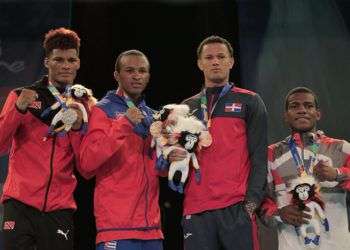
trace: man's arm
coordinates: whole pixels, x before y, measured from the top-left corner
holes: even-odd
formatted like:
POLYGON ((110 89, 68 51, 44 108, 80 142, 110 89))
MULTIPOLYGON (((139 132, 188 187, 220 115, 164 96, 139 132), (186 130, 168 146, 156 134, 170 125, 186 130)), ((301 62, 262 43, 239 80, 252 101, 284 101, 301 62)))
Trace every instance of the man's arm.
POLYGON ((103 110, 96 106, 95 106, 92 111, 89 122, 88 131, 80 146, 80 173, 87 178, 91 177, 96 171, 100 167, 113 157, 126 142, 128 137, 133 133, 133 126, 129 119, 124 115, 122 115, 116 119, 110 119, 103 110))
POLYGON ((27 106, 21 105, 24 110, 20 110, 15 104, 20 101, 20 97, 18 97, 15 91, 11 91, 7 98, 7 99, 2 109, 0 116, 0 155, 7 154, 11 146, 12 139, 19 126, 22 119, 26 114, 25 114, 27 106))
POLYGON ((267 181, 266 190, 267 194, 261 204, 261 205, 258 210, 259 217, 260 217, 262 222, 266 225, 271 226, 275 225, 277 221, 276 219, 278 215, 278 207, 276 197, 277 196, 275 186, 275 182, 274 177, 276 177, 276 184, 282 187, 283 183, 282 179, 278 176, 276 170, 275 172, 274 155, 274 147, 273 145, 268 147, 268 168, 267 181))
POLYGON ((344 163, 342 167, 337 168, 337 175, 336 180, 340 182, 340 184, 339 186, 346 190, 350 191, 350 143, 344 140, 341 149, 341 153, 343 154, 344 158, 344 163))
MULTIPOLYGON (((82 172, 80 166, 79 156, 80 154, 80 147, 82 140, 84 136, 83 119, 83 111, 79 109, 75 108, 73 108, 77 113, 77 119, 73 125, 70 131, 67 133, 69 138, 75 161, 75 168, 80 172, 82 172)), ((92 110, 87 110, 87 116, 91 111, 92 110)), ((87 175, 86 178, 88 178, 87 175)))
POLYGON ((263 199, 265 195, 265 190, 267 171, 267 114, 265 106, 261 98, 257 94, 253 98, 252 102, 248 108, 249 112, 247 122, 247 133, 249 154, 251 167, 246 196, 245 202, 249 212, 253 211, 259 206, 263 199))
POLYGON ((307 207, 305 207, 305 211, 299 209, 297 205, 290 204, 290 202, 287 198, 286 190, 286 186, 282 178, 278 175, 277 167, 274 161, 273 151, 274 151, 273 146, 270 146, 268 152, 268 164, 267 187, 267 195, 264 199, 259 210, 259 215, 263 223, 268 226, 274 226, 278 223, 283 223, 298 226, 302 224, 307 224, 311 216, 305 212, 311 210, 307 207), (277 200, 279 196, 280 203, 278 206, 277 200))

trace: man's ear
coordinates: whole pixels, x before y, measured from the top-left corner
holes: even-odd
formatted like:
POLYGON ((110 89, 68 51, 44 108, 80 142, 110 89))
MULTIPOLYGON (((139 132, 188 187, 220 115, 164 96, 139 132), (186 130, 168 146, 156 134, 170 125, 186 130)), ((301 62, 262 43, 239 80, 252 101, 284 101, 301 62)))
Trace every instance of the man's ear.
POLYGON ((321 113, 320 109, 317 109, 316 114, 316 119, 318 122, 321 118, 321 113))
POLYGON ((283 119, 284 123, 288 125, 287 112, 286 110, 283 114, 283 119))
POLYGON ((117 82, 119 82, 119 74, 115 69, 114 73, 114 77, 117 82))
POLYGON ((47 69, 48 67, 48 57, 45 57, 44 60, 44 65, 47 69))
POLYGON ((77 70, 81 69, 80 68, 80 59, 79 57, 77 62, 78 66, 77 70))
POLYGON ((200 70, 203 71, 202 61, 199 59, 197 59, 197 65, 200 70))
POLYGON ((231 57, 230 60, 230 65, 231 63, 230 69, 232 69, 235 63, 235 61, 233 57, 231 57))

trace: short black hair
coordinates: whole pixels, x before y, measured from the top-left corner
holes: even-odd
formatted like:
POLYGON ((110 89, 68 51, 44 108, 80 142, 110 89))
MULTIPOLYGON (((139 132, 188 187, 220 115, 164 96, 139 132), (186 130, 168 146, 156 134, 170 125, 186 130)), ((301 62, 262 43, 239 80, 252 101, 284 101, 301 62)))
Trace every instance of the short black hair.
POLYGON ((148 69, 150 69, 150 64, 148 59, 146 55, 142 52, 138 50, 134 49, 130 50, 128 50, 123 52, 118 55, 115 64, 115 71, 120 72, 121 66, 121 60, 124 56, 128 56, 132 55, 136 56, 140 56, 145 58, 148 64, 148 69))
POLYGON ((46 33, 45 36, 44 43, 43 41, 43 46, 45 50, 45 56, 49 56, 54 49, 76 49, 77 53, 79 54, 80 43, 80 39, 76 32, 72 30, 62 27, 61 28, 53 29, 46 33))
POLYGON ((316 109, 319 109, 319 103, 318 98, 314 91, 306 87, 301 86, 299 87, 294 88, 288 92, 285 98, 285 109, 287 112, 289 103, 289 97, 294 94, 297 93, 308 93, 312 95, 313 95, 315 103, 316 109))
POLYGON ((225 39, 221 37, 216 35, 212 35, 204 39, 199 45, 197 49, 197 58, 199 59, 201 55, 204 45, 216 43, 224 44, 227 48, 229 52, 231 57, 233 57, 233 49, 231 44, 225 39))

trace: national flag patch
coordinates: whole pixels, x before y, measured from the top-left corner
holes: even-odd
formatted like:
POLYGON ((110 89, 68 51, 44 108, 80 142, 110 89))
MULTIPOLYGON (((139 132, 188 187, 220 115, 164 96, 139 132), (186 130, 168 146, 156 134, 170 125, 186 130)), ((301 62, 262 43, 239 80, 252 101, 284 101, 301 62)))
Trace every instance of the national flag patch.
POLYGON ((242 103, 229 103, 225 104, 225 112, 241 112, 242 110, 242 103))
POLYGON ((104 248, 102 249, 107 250, 116 250, 117 248, 117 241, 115 240, 107 242, 104 243, 104 248))
POLYGON ((32 102, 29 106, 29 108, 37 109, 41 109, 41 101, 36 101, 32 102))
POLYGON ((13 230, 15 227, 15 221, 5 221, 4 224, 3 230, 13 230))

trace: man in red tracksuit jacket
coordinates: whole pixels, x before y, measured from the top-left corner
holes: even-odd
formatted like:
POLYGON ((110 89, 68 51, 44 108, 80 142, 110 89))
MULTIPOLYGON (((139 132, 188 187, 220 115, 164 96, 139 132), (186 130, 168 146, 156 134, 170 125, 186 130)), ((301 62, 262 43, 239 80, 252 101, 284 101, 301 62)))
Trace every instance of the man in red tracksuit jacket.
MULTIPOLYGON (((204 73, 205 83, 204 89, 198 94, 184 101, 188 105, 197 117, 206 123, 213 140, 210 147, 202 149, 197 155, 201 171, 201 183, 196 183, 193 168, 190 174, 185 190, 183 227, 185 250, 194 250, 202 249, 211 250, 245 250, 258 249, 257 233, 255 218, 255 210, 260 204, 263 198, 267 172, 267 132, 266 111, 264 103, 258 95, 251 91, 239 88, 229 81, 229 73, 234 63, 232 47, 228 41, 218 36, 212 36, 203 40, 199 46, 197 52, 199 69, 204 73)), ((169 161, 180 159, 180 152, 174 151, 169 155, 169 161)))
POLYGON ((152 118, 152 110, 146 106, 142 93, 146 87, 150 77, 148 60, 144 54, 137 50, 130 50, 122 53, 117 57, 114 75, 119 85, 118 90, 109 91, 105 97, 93 108, 90 118, 88 132, 81 145, 80 156, 81 167, 86 176, 96 176, 96 183, 94 197, 94 212, 96 220, 97 234, 97 250, 107 249, 130 250, 162 250, 162 236, 160 221, 160 211, 158 203, 159 186, 158 179, 158 174, 155 167, 155 156, 151 155, 149 128, 152 118))
MULTIPOLYGON (((8 97, 0 115, 0 154, 9 153, 9 166, 8 175, 4 187, 2 198, 4 205, 4 219, 2 227, 6 250, 34 249, 41 250, 68 250, 73 249, 73 211, 76 207, 73 197, 76 181, 73 170, 76 165, 76 158, 82 137, 79 131, 71 131, 63 136, 47 136, 52 119, 60 109, 54 110, 43 118, 41 113, 57 101, 48 86, 57 90, 58 95, 63 92, 67 84, 72 84, 80 65, 79 55, 80 39, 75 32, 64 28, 61 28, 47 32, 43 46, 46 53, 45 66, 48 70, 48 76, 30 86, 13 90, 8 97)), ((79 129, 83 120, 79 117, 73 125, 73 129, 79 129)))

